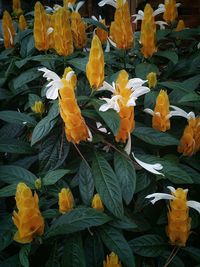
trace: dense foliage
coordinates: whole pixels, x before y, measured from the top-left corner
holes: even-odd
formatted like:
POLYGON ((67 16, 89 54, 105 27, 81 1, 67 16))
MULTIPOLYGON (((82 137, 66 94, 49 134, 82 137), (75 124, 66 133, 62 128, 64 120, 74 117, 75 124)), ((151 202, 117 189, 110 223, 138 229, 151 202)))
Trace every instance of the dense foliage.
MULTIPOLYGON (((198 209, 188 209, 184 191, 180 192, 182 206, 174 207, 171 200, 170 205, 171 213, 168 213, 169 201, 161 200, 154 205, 145 197, 156 192, 169 194, 168 185, 177 188, 188 188, 188 198, 200 203, 200 160, 199 156, 200 142, 200 123, 198 117, 200 110, 200 53, 199 44, 200 28, 190 29, 181 27, 177 29, 176 17, 166 19, 168 24, 164 30, 156 28, 152 9, 147 4, 141 28, 143 30, 132 33, 127 17, 128 5, 120 12, 121 6, 117 7, 112 28, 110 49, 106 48, 107 30, 104 20, 85 18, 81 19, 74 8, 72 12, 79 24, 74 24, 71 32, 70 16, 66 6, 64 12, 60 8, 55 12, 49 8, 46 12, 38 2, 35 10, 39 17, 35 18, 34 30, 34 12, 25 13, 26 22, 18 19, 22 11, 13 13, 14 26, 10 32, 5 30, 0 46, 0 118, 1 122, 0 137, 0 267, 28 266, 39 267, 86 267, 102 267, 107 255, 106 267, 119 266, 117 255, 123 267, 146 266, 168 266, 175 267, 200 266, 200 225, 198 209), (55 72, 63 83, 57 99, 47 99, 47 82, 44 68, 55 72), (146 92, 126 103, 131 93, 124 97, 121 85, 133 78, 140 78, 140 87, 146 92), (177 230, 186 241, 172 242, 174 232, 166 227, 170 221, 171 216, 176 216, 177 230), (104 80, 111 84, 116 81, 116 91, 99 90, 104 80), (168 116, 171 112, 182 112, 169 106, 169 103, 185 111, 184 115, 168 116), (46 24, 50 14, 58 17, 57 24, 46 24), (109 109, 106 105, 115 96, 119 94, 114 108, 109 109), (26 232, 29 226, 32 232, 25 233, 24 238, 18 233, 26 232), (93 35, 93 31, 96 26, 99 38, 93 35), (157 164, 157 174, 153 168, 149 164, 157 164), (184 218, 176 214, 180 211, 184 213, 184 218), (120 42, 123 35, 127 42, 120 42), (73 37, 74 47, 69 43, 73 37), (52 30, 56 37, 51 38, 52 30), (155 112, 159 112, 160 116, 156 117, 155 112), (127 99, 122 103, 118 99, 127 99)), ((6 23, 12 23, 6 13, 6 23)), ((119 1, 121 5, 127 1, 119 1)))

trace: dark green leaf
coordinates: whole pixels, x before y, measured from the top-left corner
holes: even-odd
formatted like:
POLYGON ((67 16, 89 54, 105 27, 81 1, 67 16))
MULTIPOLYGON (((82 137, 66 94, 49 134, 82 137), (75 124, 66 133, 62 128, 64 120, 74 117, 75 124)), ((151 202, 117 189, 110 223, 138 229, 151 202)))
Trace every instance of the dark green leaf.
POLYGON ((19 257, 21 265, 24 267, 29 267, 29 261, 28 257, 31 249, 31 245, 30 244, 26 245, 28 244, 24 245, 21 249, 19 253, 19 257))
POLYGON ((160 132, 152 128, 148 127, 136 127, 134 131, 133 130, 133 135, 147 143, 150 144, 158 146, 166 146, 177 145, 179 144, 179 140, 178 140, 169 134, 167 133, 160 132))
POLYGON ((82 267, 86 267, 84 253, 83 249, 82 240, 80 233, 75 233, 77 234, 72 234, 69 236, 68 237, 66 242, 65 242, 63 251, 62 256, 62 263, 61 267, 78 267, 76 266, 82 267))
POLYGON ((34 174, 27 170, 21 167, 12 165, 3 165, 5 166, 0 166, 0 171, 1 175, 0 176, 0 180, 6 182, 4 183, 12 184, 16 184, 20 182, 24 182, 25 183, 32 188, 34 188, 35 184, 35 181, 37 178, 34 174))
POLYGON ((123 266, 129 267, 133 267, 135 266, 135 262, 133 254, 128 243, 125 239, 122 233, 118 230, 112 227, 108 226, 104 226, 97 229, 99 233, 101 238, 106 246, 109 250, 114 252, 117 254, 124 265, 123 266))
POLYGON ((179 103, 192 102, 200 102, 200 95, 199 95, 195 93, 191 93, 184 95, 179 101, 179 103))
POLYGON ((126 203, 128 205, 130 202, 132 200, 136 185, 136 175, 134 167, 132 162, 128 159, 127 158, 125 154, 124 156, 116 152, 114 156, 114 167, 117 177, 119 181, 122 192, 122 196, 126 203))
POLYGON ((168 51, 159 51, 154 54, 157 56, 158 56, 166 58, 173 62, 175 64, 177 64, 178 60, 178 54, 177 56, 176 52, 167 50, 168 51))
POLYGON ((140 63, 139 65, 138 63, 135 69, 136 77, 146 80, 147 79, 147 75, 151 72, 155 72, 155 73, 159 74, 159 70, 157 66, 153 64, 145 63, 140 63))
POLYGON ((104 224, 109 221, 110 221, 110 219, 107 215, 103 213, 91 208, 87 208, 81 207, 83 208, 76 208, 61 216, 56 220, 53 223, 49 230, 48 230, 46 234, 46 238, 59 235, 63 234, 67 234, 83 230, 86 228, 94 226, 98 226, 104 224))
POLYGON ((87 267, 102 267, 102 264, 104 260, 104 250, 102 242, 98 236, 96 235, 89 235, 85 242, 85 246, 86 264, 87 267))
POLYGON ((19 154, 28 154, 33 153, 33 150, 28 143, 15 139, 11 138, 0 138, 0 152, 14 153, 19 154))
POLYGON ((8 111, 0 111, 0 119, 9 123, 25 125, 28 124, 32 126, 34 126, 36 123, 35 119, 27 114, 15 111, 11 111, 7 110, 8 111))
POLYGON ((18 185, 14 184, 13 184, 6 186, 0 189, 0 197, 5 197, 14 196, 16 191, 16 186, 18 185))
POLYGON ((122 197, 120 185, 118 179, 109 164, 101 154, 95 153, 94 155, 94 159, 92 165, 92 172, 95 182, 95 186, 97 191, 100 195, 101 198, 103 202, 110 212, 114 214, 115 216, 120 218, 123 216, 123 212, 122 197))
POLYGON ((6 229, 2 231, 1 229, 0 238, 0 251, 4 250, 7 247, 13 242, 13 232, 11 230, 7 229, 6 229))
POLYGON ((86 164, 84 160, 83 160, 80 165, 78 173, 79 185, 79 190, 81 195, 82 201, 83 199, 84 204, 89 205, 91 204, 91 200, 94 194, 94 182, 91 171, 90 166, 86 164))
POLYGON ((78 68, 76 69, 83 71, 81 72, 86 72, 86 65, 88 61, 88 57, 83 57, 85 58, 81 57, 83 58, 74 58, 67 61, 67 63, 71 65, 75 68, 78 68))
POLYGON ((191 247, 185 247, 184 249, 183 247, 183 252, 184 250, 187 254, 188 255, 192 258, 198 263, 200 263, 200 250, 199 248, 191 247))
POLYGON ((146 257, 156 257, 162 254, 165 249, 167 245, 160 236, 156 235, 152 235, 150 234, 148 235, 144 235, 136 238, 130 241, 129 240, 129 245, 130 245, 133 251, 139 255, 146 257))
POLYGON ((43 185, 47 186, 48 185, 52 185, 56 183, 58 181, 64 176, 69 173, 71 172, 68 170, 62 169, 58 169, 60 170, 55 170, 47 173, 42 180, 43 184, 43 185))

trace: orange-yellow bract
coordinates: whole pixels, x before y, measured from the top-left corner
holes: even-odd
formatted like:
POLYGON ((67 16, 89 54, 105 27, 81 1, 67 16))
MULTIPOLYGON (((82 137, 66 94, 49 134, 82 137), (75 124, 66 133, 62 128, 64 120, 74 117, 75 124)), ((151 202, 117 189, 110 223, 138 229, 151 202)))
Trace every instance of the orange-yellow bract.
POLYGON ((49 49, 54 49, 55 44, 54 35, 54 28, 56 15, 54 12, 53 14, 49 15, 51 14, 47 14, 49 26, 49 30, 50 29, 52 30, 50 31, 48 36, 49 38, 49 49))
POLYGON ((69 3, 73 5, 76 3, 76 0, 63 0, 63 5, 66 9, 67 8, 69 3))
POLYGON ((92 89, 98 89, 102 84, 104 80, 104 54, 102 49, 102 45, 97 35, 94 35, 91 46, 90 54, 89 55, 89 59, 86 68, 86 75, 92 89))
MULTIPOLYGON (((97 27, 96 30, 96 34, 99 38, 102 44, 106 43, 106 42, 108 38, 108 32, 101 28, 97 27)), ((105 19, 100 19, 99 22, 106 26, 105 19)))
POLYGON ((13 2, 12 6, 13 12, 15 16, 19 17, 23 12, 21 8, 21 4, 20 0, 13 0, 13 2))
POLYGON ((153 10, 150 4, 146 4, 144 11, 144 17, 142 21, 141 27, 141 31, 140 40, 142 46, 141 51, 143 54, 145 58, 151 57, 157 50, 156 45, 156 27, 155 20, 153 14, 154 11, 153 10))
POLYGON ((80 49, 81 49, 85 46, 86 42, 86 28, 85 24, 80 15, 79 12, 73 11, 71 14, 71 27, 72 35, 74 43, 75 48, 80 49))
POLYGON ((176 3, 176 0, 165 0, 165 11, 163 15, 163 19, 167 22, 170 23, 168 22, 173 22, 177 17, 178 15, 176 3))
POLYGON ((198 152, 200 149, 200 117, 195 117, 197 118, 193 118, 189 119, 188 124, 185 128, 178 147, 178 152, 181 153, 186 156, 191 156, 198 152))
POLYGON ((2 21, 3 30, 4 44, 5 48, 10 48, 14 47, 14 37, 16 33, 15 32, 11 16, 10 15, 8 12, 9 11, 4 11, 2 21))
POLYGON ((152 127, 157 130, 160 131, 164 132, 170 129, 170 118, 169 113, 170 115, 169 104, 169 100, 167 92, 163 90, 160 90, 160 92, 156 100, 156 105, 154 109, 154 112, 152 120, 152 127))
POLYGON ((63 214, 69 211, 73 208, 74 204, 74 199, 72 194, 69 188, 62 188, 59 194, 58 193, 59 197, 59 212, 63 214))
POLYGON ((81 141, 86 141, 89 137, 89 130, 87 126, 83 117, 82 117, 80 109, 77 103, 75 95, 76 81, 76 76, 74 73, 68 80, 64 79, 69 72, 73 73, 72 72, 71 68, 66 68, 63 79, 62 78, 63 86, 64 87, 59 90, 59 96, 60 114, 65 124, 65 130, 66 136, 68 141, 77 144, 81 141))
POLYGON ((95 194, 92 200, 92 208, 93 208, 100 211, 104 211, 104 207, 101 199, 99 194, 97 194, 99 193, 95 194))
POLYGON ((176 28, 176 31, 181 31, 185 29, 185 24, 183 20, 179 20, 176 28))
POLYGON ((24 31, 27 27, 26 19, 25 19, 24 15, 20 15, 19 20, 19 27, 20 31, 24 31))
POLYGON ((190 233, 191 223, 191 219, 189 216, 189 209, 187 203, 187 191, 182 189, 183 188, 177 188, 174 193, 172 191, 172 195, 176 197, 174 198, 176 199, 170 200, 168 216, 168 225, 166 229, 167 235, 169 236, 170 242, 174 245, 181 246, 185 246, 185 245, 190 233))
POLYGON ((157 74, 154 72, 150 72, 150 74, 149 72, 147 76, 148 84, 149 88, 155 88, 157 84, 157 74))
POLYGON ((14 211, 13 213, 13 217, 12 218, 14 223, 18 229, 14 236, 14 240, 20 243, 29 243, 33 241, 33 240, 36 236, 40 236, 43 234, 44 230, 44 220, 40 212, 38 204, 39 201, 37 193, 32 194, 31 189, 24 183, 19 183, 17 186, 16 197, 15 195, 17 210, 18 208, 18 212, 14 211))
POLYGON ((121 141, 125 143, 129 136, 129 135, 133 130, 135 126, 134 115, 134 107, 132 106, 127 106, 127 102, 128 102, 132 93, 131 89, 126 87, 126 86, 128 82, 128 73, 124 70, 120 71, 120 72, 116 81, 116 95, 120 95, 121 97, 120 101, 118 101, 118 102, 120 109, 119 113, 120 121, 120 126, 117 134, 115 138, 117 142, 121 141))
POLYGON ((60 55, 66 56, 71 54, 72 52, 73 54, 73 45, 72 34, 70 24, 69 10, 68 12, 65 8, 59 8, 55 14, 54 29, 53 36, 54 34, 54 44, 56 52, 60 55))
POLYGON ((122 267, 122 266, 117 255, 113 252, 111 252, 111 254, 106 256, 106 261, 103 262, 103 267, 122 267))
POLYGON ((114 17, 114 21, 111 23, 110 30, 110 37, 115 44, 116 44, 117 48, 124 49, 126 50, 132 48, 134 44, 134 39, 132 26, 131 21, 130 13, 128 4, 127 0, 125 3, 121 0, 117 0, 117 5, 114 17))
POLYGON ((38 50, 43 51, 45 51, 49 49, 49 38, 48 34, 49 22, 48 17, 45 11, 43 6, 40 2, 36 2, 34 12, 34 34, 35 46, 38 50))

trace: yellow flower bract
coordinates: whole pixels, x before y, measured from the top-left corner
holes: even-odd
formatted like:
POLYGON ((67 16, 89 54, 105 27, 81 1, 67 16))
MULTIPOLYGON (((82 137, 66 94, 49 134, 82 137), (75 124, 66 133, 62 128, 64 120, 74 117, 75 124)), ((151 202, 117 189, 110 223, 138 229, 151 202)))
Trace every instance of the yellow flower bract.
POLYGON ((40 212, 38 204, 39 201, 37 193, 32 194, 31 189, 24 183, 19 183, 17 186, 16 197, 15 195, 17 210, 18 208, 18 212, 14 211, 12 219, 18 230, 14 236, 14 240, 20 243, 29 243, 33 241, 33 240, 36 236, 40 236, 43 234, 44 230, 44 220, 40 212))
POLYGON ((62 188, 59 194, 59 212, 63 214, 69 211, 73 208, 74 204, 74 199, 72 194, 69 188, 62 188))
POLYGON ((104 211, 104 207, 101 199, 99 194, 97 194, 99 193, 95 194, 92 200, 92 208, 93 208, 100 211, 104 211))
POLYGON ((122 266, 117 255, 113 252, 108 256, 107 254, 106 261, 103 262, 103 267, 122 267, 122 266))
POLYGON ((8 11, 4 11, 3 16, 2 22, 3 30, 4 44, 5 48, 10 48, 14 47, 14 37, 16 33, 15 34, 15 30, 13 24, 12 19, 8 11))

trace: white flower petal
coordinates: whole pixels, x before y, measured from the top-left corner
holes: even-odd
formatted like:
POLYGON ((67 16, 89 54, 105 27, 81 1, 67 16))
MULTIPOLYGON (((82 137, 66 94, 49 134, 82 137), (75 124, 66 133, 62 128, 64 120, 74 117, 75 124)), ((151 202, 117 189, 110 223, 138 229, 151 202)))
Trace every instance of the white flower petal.
POLYGON ((92 142, 93 138, 92 134, 89 128, 87 127, 88 132, 89 136, 87 139, 89 142, 92 142))
POLYGON ((151 109, 148 108, 144 109, 144 112, 150 114, 150 115, 154 116, 154 111, 151 109))
POLYGON ((107 4, 112 6, 116 8, 117 6, 116 0, 103 0, 101 1, 97 4, 101 7, 107 4))
POLYGON ((162 170, 163 168, 163 166, 162 165, 158 163, 154 164, 149 164, 142 161, 136 158, 133 152, 132 153, 133 157, 138 164, 145 169, 150 172, 154 174, 160 175, 164 176, 164 174, 157 171, 158 170, 162 170))
POLYGON ((99 109, 99 111, 105 112, 106 111, 109 109, 113 109, 118 112, 120 111, 120 107, 119 106, 118 101, 121 97, 120 95, 116 95, 111 98, 112 99, 106 98, 101 98, 107 102, 107 103, 102 105, 99 109))
POLYGON ((74 71, 69 71, 66 76, 66 80, 69 81, 75 73, 74 71))
POLYGON ((110 52, 110 43, 107 39, 105 51, 106 53, 110 52))
POLYGON ((188 113, 186 112, 182 109, 178 107, 171 105, 169 106, 175 110, 176 111, 170 111, 170 115, 171 117, 174 116, 180 116, 186 118, 188 120, 192 118, 196 118, 195 117, 194 111, 193 113, 192 111, 188 113))
POLYGON ((81 1, 77 3, 75 11, 78 12, 80 8, 84 5, 85 2, 83 1, 81 1))
POLYGON ((13 39, 12 34, 9 27, 7 27, 9 33, 10 41, 11 46, 14 42, 13 41, 13 39))
POLYGON ((153 199, 149 201, 153 204, 154 204, 158 201, 163 199, 166 200, 172 200, 176 198, 172 195, 164 193, 152 193, 154 194, 146 195, 148 196, 144 197, 148 199, 153 198, 153 199))
POLYGON ((144 18, 144 12, 141 10, 139 10, 137 14, 132 15, 132 17, 136 17, 134 21, 132 22, 135 23, 139 20, 143 20, 144 18))
POLYGON ((127 103, 126 106, 128 107, 133 106, 131 107, 136 106, 136 102, 134 102, 138 99, 136 98, 138 97, 130 96, 130 98, 127 103))
POLYGON ((194 201, 190 200, 192 201, 187 201, 187 206, 190 207, 194 209, 200 213, 200 203, 196 201, 194 201))
POLYGON ((56 11, 60 9, 61 8, 63 7, 57 4, 56 3, 53 7, 54 11, 56 11))
POLYGON ((142 87, 137 87, 135 90, 134 88, 132 89, 133 93, 130 95, 132 95, 138 98, 138 97, 147 93, 151 91, 150 90, 149 88, 145 86, 140 86, 142 87))
POLYGON ((103 125, 99 122, 96 122, 96 123, 97 128, 100 132, 107 133, 107 129, 101 126, 103 125))
POLYGON ((58 98, 58 91, 57 89, 56 91, 54 87, 50 87, 47 91, 46 93, 46 97, 47 99, 51 99, 54 100, 58 98))
POLYGON ((176 3, 176 7, 182 6, 181 5, 181 3, 176 3))
POLYGON ((54 72, 47 69, 48 68, 42 67, 44 68, 40 68, 37 70, 44 72, 43 77, 47 78, 48 82, 50 80, 61 80, 59 76, 54 72))
POLYGON ((108 37, 108 39, 110 43, 113 47, 117 47, 116 43, 112 41, 112 39, 108 37))
POLYGON ((165 29, 165 25, 169 25, 165 22, 163 21, 156 21, 155 23, 160 26, 160 29, 165 29))
POLYGON ((167 188, 172 192, 170 193, 175 193, 175 191, 176 191, 174 187, 171 186, 167 186, 167 188))
POLYGON ((152 15, 155 16, 157 15, 165 12, 165 8, 166 7, 162 6, 159 5, 158 9, 155 10, 152 15))
POLYGON ((74 11, 74 7, 72 3, 68 3, 68 9, 70 9, 73 13, 74 11))
POLYGON ((105 90, 109 91, 113 93, 115 92, 115 88, 108 83, 109 82, 104 81, 102 87, 99 88, 98 91, 102 91, 105 90))
POLYGON ((51 34, 54 30, 52 27, 49 27, 47 31, 47 35, 51 34))
POLYGON ((197 45, 197 49, 200 49, 200 41, 197 45))
POLYGON ((131 136, 129 132, 129 135, 127 143, 124 149, 125 153, 126 152, 129 156, 131 152, 131 136))
POLYGON ((141 87, 146 81, 147 83, 147 80, 143 80, 139 78, 132 78, 134 79, 130 79, 127 84, 126 87, 129 88, 134 88, 141 87))
POLYGON ((49 7, 50 6, 45 6, 45 11, 48 13, 53 12, 53 8, 49 7))
POLYGON ((95 17, 97 16, 92 15, 91 18, 96 21, 97 21, 99 20, 95 17))

